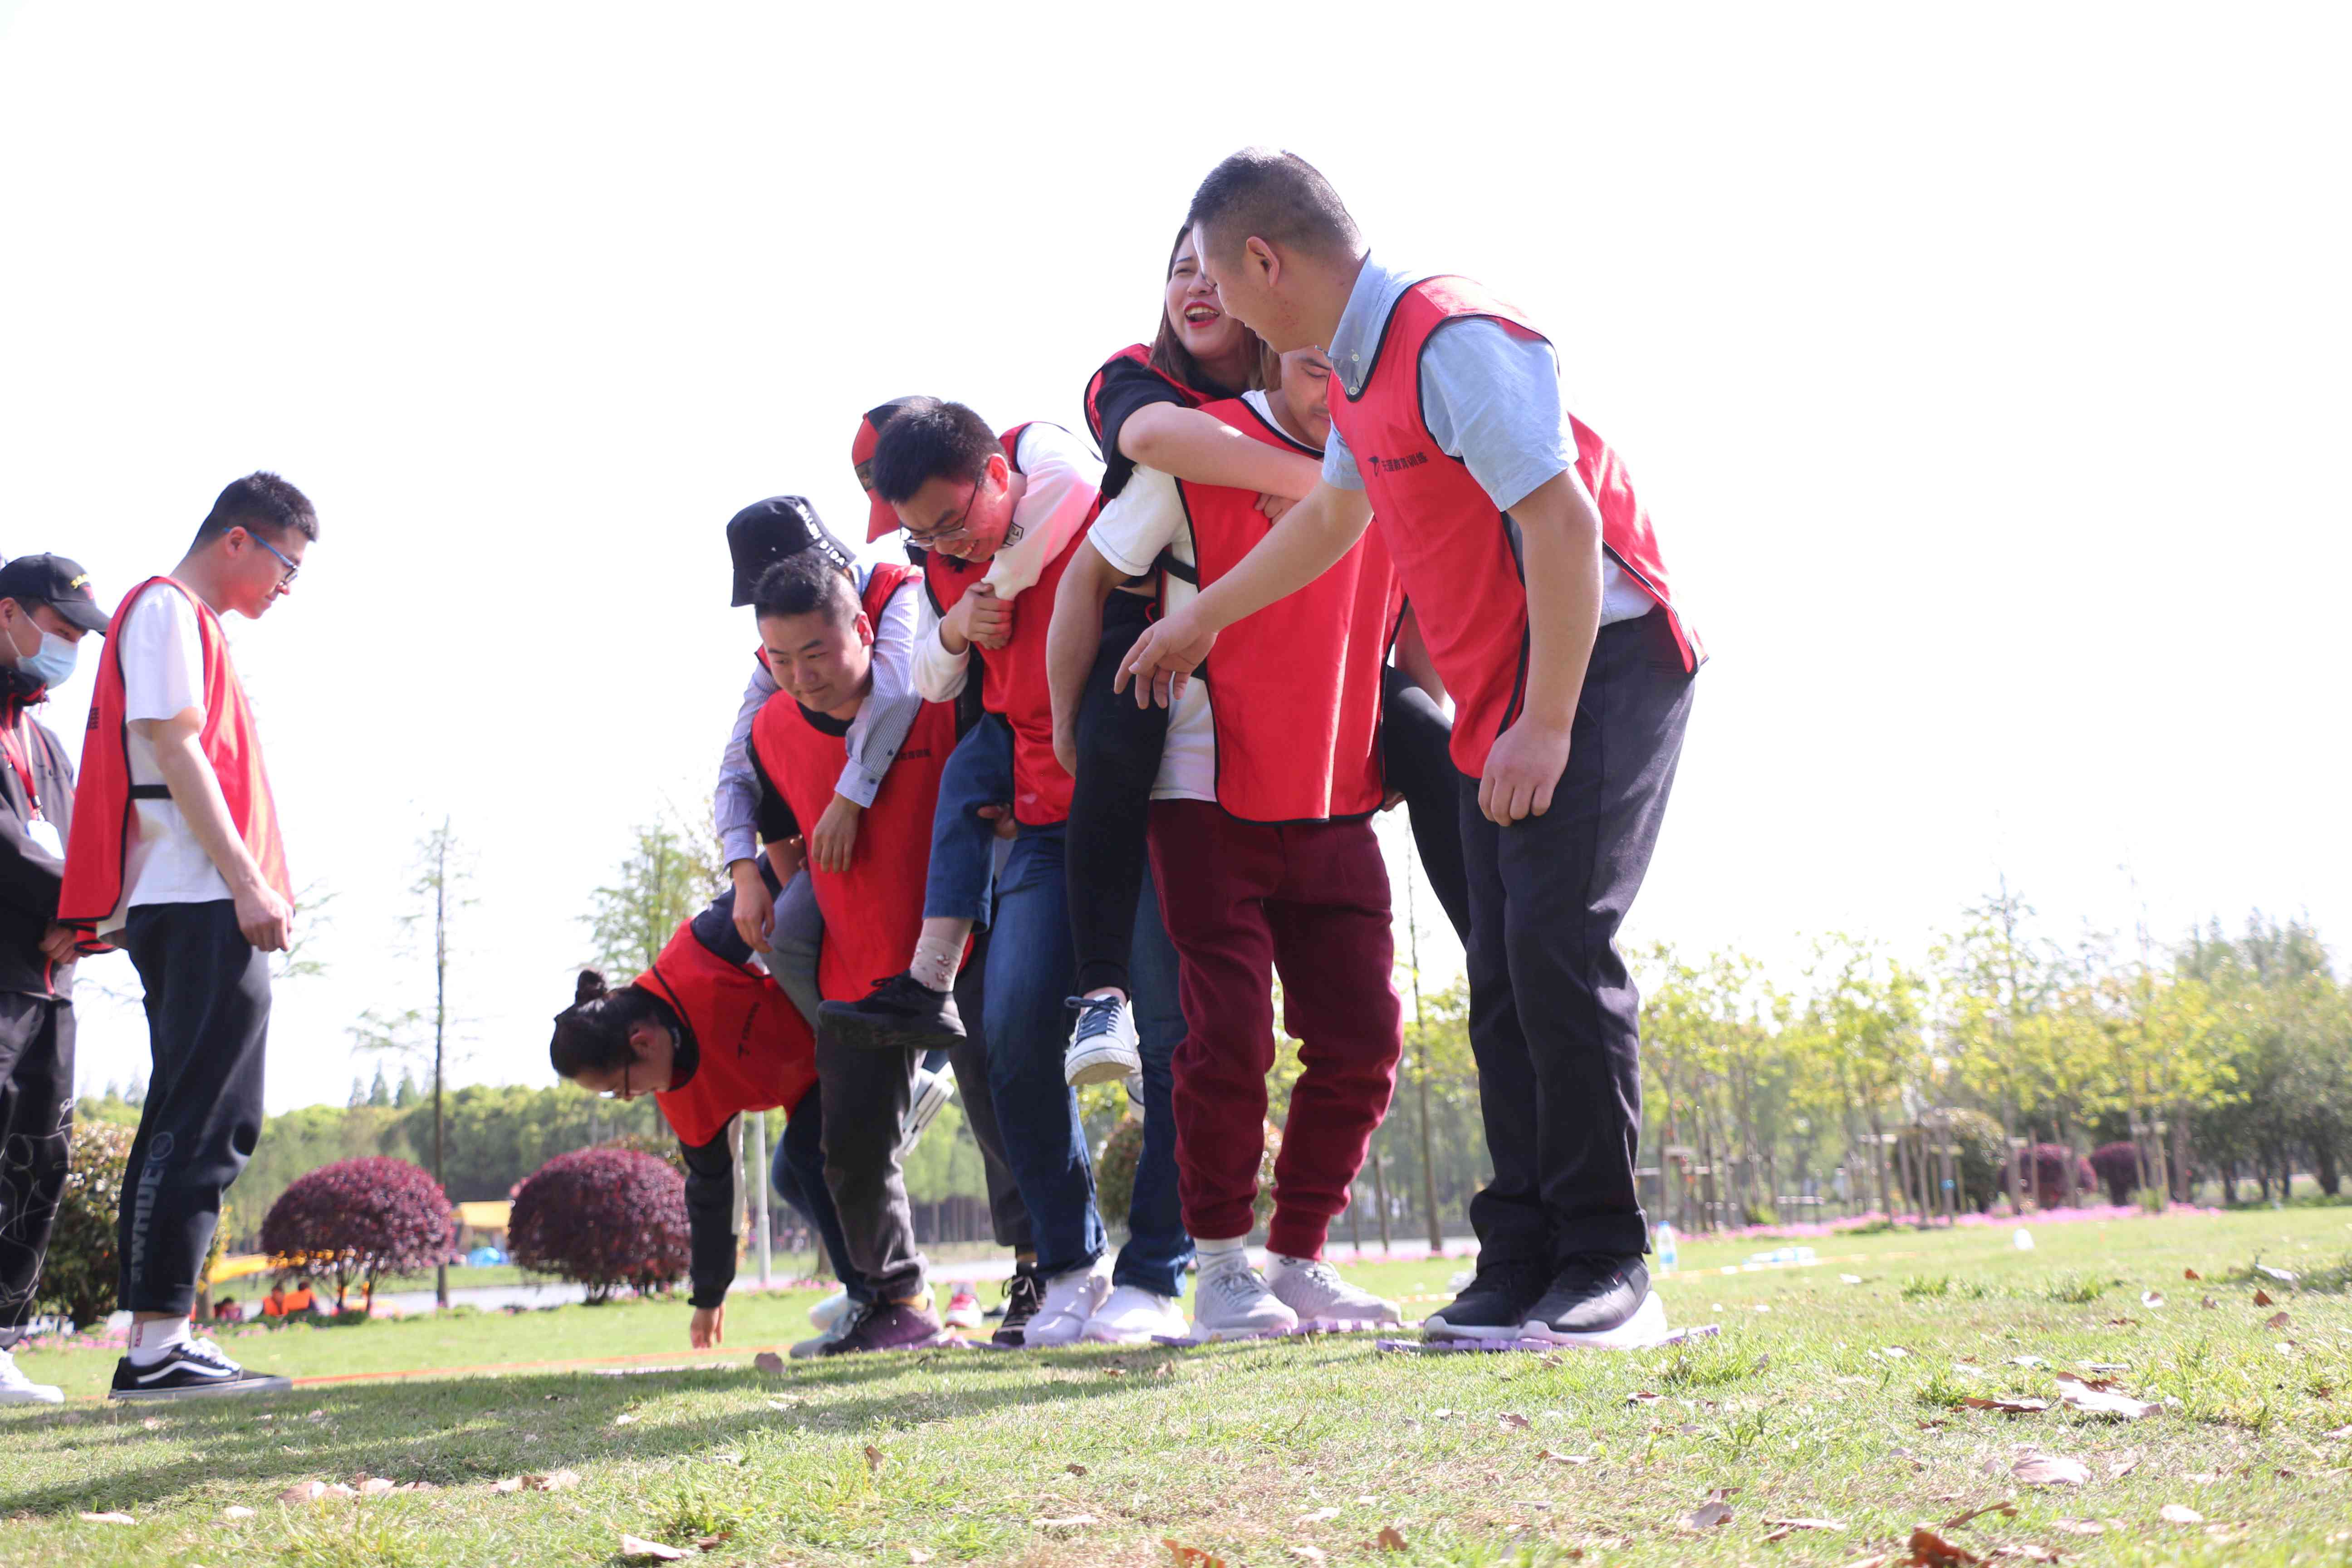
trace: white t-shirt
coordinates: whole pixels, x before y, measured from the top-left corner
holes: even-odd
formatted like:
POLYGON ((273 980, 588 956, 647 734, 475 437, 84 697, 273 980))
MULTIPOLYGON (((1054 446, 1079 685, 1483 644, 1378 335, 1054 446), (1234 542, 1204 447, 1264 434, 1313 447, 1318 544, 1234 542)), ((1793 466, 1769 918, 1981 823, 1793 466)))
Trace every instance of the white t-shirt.
MULTIPOLYGON (((1197 566, 1192 534, 1175 479, 1166 473, 1139 465, 1119 495, 1105 506, 1087 539, 1109 563, 1129 577, 1148 574, 1164 549, 1182 565, 1197 566)), ((1171 713, 1163 757, 1150 797, 1216 801, 1216 746, 1207 687, 1197 679, 1190 682, 1171 713)), ((1164 610, 1179 609, 1199 593, 1195 584, 1170 576, 1164 581, 1164 610)), ((1244 397, 1255 411, 1279 428, 1265 392, 1250 391, 1244 397)))
MULTIPOLYGON (((202 647, 196 610, 184 595, 161 584, 144 592, 116 634, 116 648, 125 685, 125 721, 166 720, 190 709, 205 713, 202 647)), ((98 931, 103 936, 125 925, 129 908, 139 905, 222 900, 233 897, 227 885, 171 799, 134 800, 135 833, 126 846, 122 900, 98 931)), ((127 758, 132 784, 163 784, 152 745, 132 726, 127 734, 127 758)))

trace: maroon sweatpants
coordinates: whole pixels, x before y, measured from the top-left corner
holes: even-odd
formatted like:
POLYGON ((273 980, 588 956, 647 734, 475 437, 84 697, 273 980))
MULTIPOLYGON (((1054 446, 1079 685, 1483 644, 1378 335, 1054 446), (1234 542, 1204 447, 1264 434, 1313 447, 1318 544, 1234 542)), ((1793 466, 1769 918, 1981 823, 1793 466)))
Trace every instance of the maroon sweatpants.
POLYGON ((1400 1005, 1393 986, 1391 900, 1384 864, 1370 822, 1325 822, 1277 826, 1243 823, 1207 801, 1163 800, 1151 805, 1150 850, 1166 927, 1180 958, 1180 995, 1188 1030, 1173 1058, 1179 1187, 1186 1228, 1196 1237, 1228 1239, 1251 1231, 1274 1052, 1272 987, 1277 973, 1284 987, 1286 1030, 1300 1042, 1301 1076, 1295 1084, 1276 1167, 1269 1251, 1296 1258, 1319 1257, 1329 1223, 1343 1210, 1373 1133, 1391 1102, 1402 1047, 1400 1005))

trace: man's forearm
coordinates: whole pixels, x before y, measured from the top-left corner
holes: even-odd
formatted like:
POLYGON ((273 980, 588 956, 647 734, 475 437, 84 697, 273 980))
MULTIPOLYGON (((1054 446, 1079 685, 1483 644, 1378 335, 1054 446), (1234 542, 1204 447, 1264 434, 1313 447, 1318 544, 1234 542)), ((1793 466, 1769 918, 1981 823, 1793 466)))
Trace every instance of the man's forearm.
POLYGON ((1511 510, 1520 531, 1530 643, 1524 713, 1528 721, 1563 731, 1572 724, 1599 626, 1601 600, 1601 525, 1596 506, 1572 469, 1550 479, 1511 510))
POLYGON ((233 820, 215 773, 194 734, 177 742, 159 738, 155 746, 157 764, 173 802, 219 873, 233 889, 257 886, 264 880, 261 871, 233 820))
POLYGON ((1360 538, 1370 519, 1370 502, 1361 492, 1341 490, 1326 484, 1285 514, 1239 563, 1202 592, 1193 603, 1193 612, 1210 629, 1220 630, 1308 584, 1346 554, 1360 538))

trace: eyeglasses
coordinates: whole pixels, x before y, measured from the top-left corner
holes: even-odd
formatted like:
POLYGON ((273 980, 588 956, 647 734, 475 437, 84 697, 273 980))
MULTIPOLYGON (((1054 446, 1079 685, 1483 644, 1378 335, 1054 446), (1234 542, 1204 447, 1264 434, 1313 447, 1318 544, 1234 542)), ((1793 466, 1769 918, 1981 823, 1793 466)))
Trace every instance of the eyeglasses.
POLYGON ((628 1100, 631 1097, 630 1089, 630 1068, 634 1061, 634 1057, 624 1061, 621 1083, 617 1089, 603 1091, 597 1098, 609 1100, 628 1100))
POLYGON ((929 532, 919 532, 910 529, 906 531, 907 539, 911 543, 924 547, 939 545, 968 536, 968 520, 976 501, 982 480, 975 479, 965 507, 951 524, 929 532))
POLYGON ((247 529, 247 536, 266 550, 284 566, 285 570, 279 584, 280 590, 289 588, 299 575, 299 567, 296 562, 283 553, 257 533, 247 529))

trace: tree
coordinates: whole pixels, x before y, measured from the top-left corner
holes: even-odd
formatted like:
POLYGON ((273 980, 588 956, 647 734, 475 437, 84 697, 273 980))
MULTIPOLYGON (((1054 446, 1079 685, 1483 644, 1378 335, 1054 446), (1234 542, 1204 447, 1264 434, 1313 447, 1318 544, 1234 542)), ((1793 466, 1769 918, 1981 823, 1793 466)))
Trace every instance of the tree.
POLYGON ((551 1274, 585 1286, 592 1304, 609 1300, 617 1290, 629 1287, 644 1293, 673 1284, 688 1272, 690 1247, 683 1175, 663 1161, 637 1151, 594 1147, 559 1156, 525 1181, 515 1196, 509 1228, 509 1252, 516 1264, 528 1271, 551 1274))
POLYGON ((365 1104, 373 1108, 390 1108, 393 1103, 392 1092, 388 1085, 383 1066, 379 1062, 365 1104))
POLYGON ((437 1181, 407 1161, 379 1157, 340 1162, 311 1172, 295 1181, 271 1206, 261 1228, 262 1246, 286 1267, 324 1275, 334 1283, 337 1311, 342 1311, 348 1289, 356 1282, 363 1287, 370 1308, 377 1278, 417 1271, 429 1263, 446 1263, 452 1236, 453 1209, 437 1181))
POLYGON ((39 1280, 39 1305, 83 1326, 101 1321, 114 1308, 120 1275, 117 1249, 118 1216, 127 1161, 135 1134, 133 1128, 105 1121, 78 1120, 69 1135, 68 1170, 39 1280))
POLYGON ((616 881, 592 892, 589 913, 581 918, 589 925, 592 953, 589 962, 618 981, 649 967, 678 926, 698 912, 725 887, 726 879, 707 808, 696 821, 683 822, 672 808, 651 823, 634 828, 632 847, 620 867, 616 881))
MULTIPOLYGON (((473 902, 465 891, 472 879, 471 858, 456 838, 448 817, 418 839, 414 863, 417 875, 409 890, 420 904, 400 922, 412 935, 429 920, 434 991, 430 1012, 420 1006, 388 1015, 369 1011, 351 1029, 356 1048, 422 1058, 429 1053, 434 1121, 432 1142, 433 1172, 436 1182, 445 1180, 445 1132, 443 1110, 449 1055, 448 982, 452 918, 473 902)), ((445 1310, 449 1304, 446 1261, 436 1268, 436 1303, 445 1310)))

